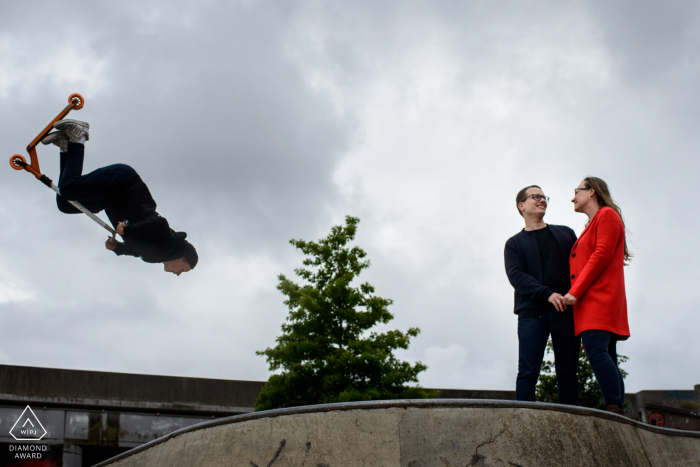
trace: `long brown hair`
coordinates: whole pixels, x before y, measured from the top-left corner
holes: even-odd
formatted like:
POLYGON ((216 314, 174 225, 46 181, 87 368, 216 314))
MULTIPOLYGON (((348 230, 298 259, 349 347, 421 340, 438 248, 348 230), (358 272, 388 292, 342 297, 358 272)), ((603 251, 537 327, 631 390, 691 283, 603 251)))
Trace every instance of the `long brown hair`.
MULTIPOLYGON (((598 203, 600 207, 610 207, 619 215, 626 233, 628 231, 625 225, 625 221, 620 208, 613 199, 610 193, 607 183, 601 179, 596 177, 588 176, 582 182, 586 189, 594 189, 596 194, 598 203)), ((628 236, 625 234, 624 249, 624 261, 625 265, 628 265, 633 255, 628 249, 626 237, 628 236)))

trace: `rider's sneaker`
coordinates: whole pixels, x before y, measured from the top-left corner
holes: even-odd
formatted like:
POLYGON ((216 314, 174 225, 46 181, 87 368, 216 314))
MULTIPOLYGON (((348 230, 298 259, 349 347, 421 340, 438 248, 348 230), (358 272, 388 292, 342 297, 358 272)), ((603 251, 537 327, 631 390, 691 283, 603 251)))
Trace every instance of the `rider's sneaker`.
POLYGON ((67 152, 67 149, 69 141, 68 137, 62 132, 59 131, 50 133, 43 138, 42 138, 41 142, 46 145, 50 144, 54 144, 60 148, 61 152, 67 152))
POLYGON ((68 138, 69 142, 78 143, 84 135, 85 140, 89 140, 89 123, 75 120, 64 119, 59 121, 54 124, 54 128, 59 131, 64 133, 68 138))

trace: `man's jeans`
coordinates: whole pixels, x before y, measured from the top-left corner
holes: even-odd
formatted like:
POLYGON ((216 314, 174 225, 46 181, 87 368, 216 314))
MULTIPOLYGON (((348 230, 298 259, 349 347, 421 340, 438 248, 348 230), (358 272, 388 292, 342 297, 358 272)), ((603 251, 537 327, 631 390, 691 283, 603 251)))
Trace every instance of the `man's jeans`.
POLYGON ((519 355, 518 374, 516 381, 516 401, 535 401, 535 390, 549 335, 551 334, 555 359, 555 368, 557 380, 559 403, 570 405, 579 405, 578 380, 578 358, 582 339, 575 337, 572 309, 563 312, 551 311, 543 312, 541 319, 535 318, 519 318, 518 323, 519 355))

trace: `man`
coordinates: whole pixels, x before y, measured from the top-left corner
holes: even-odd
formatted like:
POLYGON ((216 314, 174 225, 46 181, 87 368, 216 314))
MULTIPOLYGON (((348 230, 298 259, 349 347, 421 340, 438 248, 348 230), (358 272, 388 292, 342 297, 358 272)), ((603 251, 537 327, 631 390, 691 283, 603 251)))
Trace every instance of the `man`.
POLYGON ((525 223, 525 228, 506 242, 505 251, 505 267, 508 278, 515 290, 515 302, 514 313, 518 315, 519 358, 516 385, 516 401, 535 401, 535 389, 548 338, 551 334, 555 360, 555 366, 558 388, 559 404, 579 405, 578 382, 578 358, 581 338, 576 338, 574 333, 573 308, 564 304, 564 296, 570 288, 568 257, 577 237, 570 227, 546 224, 543 220, 549 200, 539 186, 533 185, 520 190, 516 197, 516 206, 525 223))
POLYGON ((73 120, 60 120, 53 125, 56 130, 43 138, 41 143, 57 145, 61 150, 59 188, 61 195, 57 195, 57 204, 60 211, 70 214, 81 213, 67 201, 77 201, 95 214, 104 209, 111 223, 123 239, 123 243, 111 239, 106 242, 106 248, 119 256, 123 255, 136 256, 149 263, 163 263, 165 271, 178 275, 194 268, 199 260, 196 250, 186 239, 187 233, 173 231, 166 220, 156 212, 156 204, 147 187, 132 167, 122 164, 115 164, 98 169, 86 175, 82 175, 85 142, 89 139, 89 123, 73 120))

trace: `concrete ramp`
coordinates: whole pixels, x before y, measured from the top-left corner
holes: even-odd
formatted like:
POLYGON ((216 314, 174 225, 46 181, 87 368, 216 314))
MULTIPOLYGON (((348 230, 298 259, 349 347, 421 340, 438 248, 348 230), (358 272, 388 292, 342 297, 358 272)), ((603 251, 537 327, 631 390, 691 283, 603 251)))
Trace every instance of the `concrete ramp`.
POLYGON ((700 433, 652 427, 620 416, 596 410, 547 404, 486 400, 433 399, 424 400, 375 401, 311 406, 246 414, 221 419, 185 428, 97 465, 115 467, 220 467, 224 466, 259 467, 348 467, 352 466, 417 467, 459 467, 624 466, 685 466, 700 467, 700 433))

